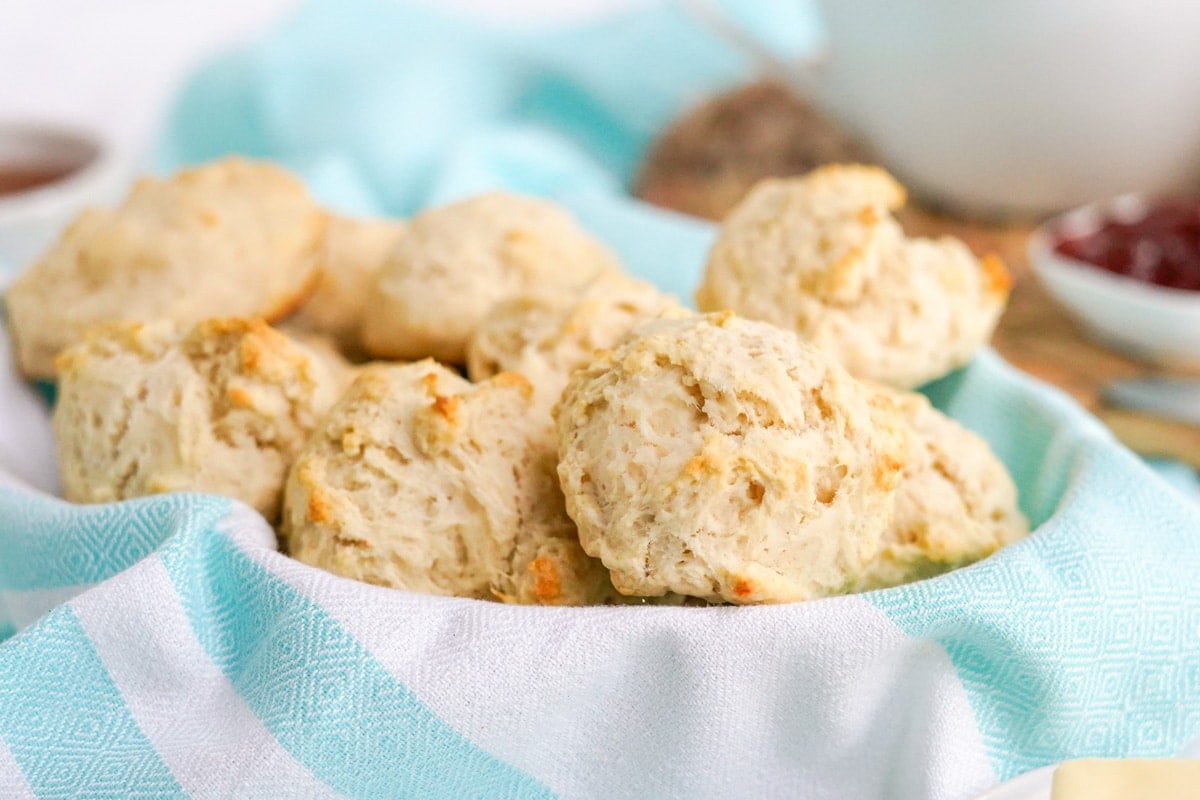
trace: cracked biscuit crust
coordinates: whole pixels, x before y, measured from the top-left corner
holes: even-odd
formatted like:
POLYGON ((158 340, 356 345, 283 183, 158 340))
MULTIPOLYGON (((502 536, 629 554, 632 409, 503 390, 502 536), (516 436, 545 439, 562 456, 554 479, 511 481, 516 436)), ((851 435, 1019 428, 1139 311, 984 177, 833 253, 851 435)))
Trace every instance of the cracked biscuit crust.
POLYGON ((848 590, 875 552, 891 516, 907 441, 890 400, 866 389, 830 359, 789 332, 724 312, 678 319, 661 319, 638 326, 611 352, 573 375, 555 412, 559 442, 559 474, 570 515, 576 522, 584 549, 607 565, 619 592, 653 597, 671 591, 715 601, 759 603, 801 600, 848 590))
POLYGON ((712 249, 696 299, 701 311, 727 309, 792 330, 832 355, 855 376, 906 389, 935 379, 965 363, 990 338, 1008 297, 1010 280, 1002 262, 994 254, 978 260, 962 242, 949 236, 937 240, 906 237, 891 213, 904 205, 905 190, 879 167, 836 165, 818 169, 801 178, 766 180, 757 185, 727 217, 712 249))
POLYGON ((261 321, 230 318, 206 320, 188 329, 172 321, 112 323, 97 329, 57 358, 60 380, 53 420, 65 498, 77 502, 106 502, 171 491, 211 491, 247 502, 270 520, 277 518, 286 471, 315 426, 318 415, 332 405, 341 386, 324 364, 261 321))
POLYGON ((1028 522, 1017 507, 1017 491, 1011 477, 985 440, 934 408, 923 395, 879 388, 895 405, 912 433, 896 503, 894 519, 882 538, 880 551, 857 580, 855 591, 884 588, 939 574, 979 560, 1028 534, 1028 522))
POLYGON ((502 371, 518 372, 529 379, 534 388, 536 412, 549 420, 550 409, 558 400, 572 372, 587 365, 598 351, 610 348, 635 325, 667 313, 683 315, 688 313, 676 299, 645 282, 614 272, 604 272, 584 286, 527 293, 495 306, 480 325, 469 345, 467 363, 471 380, 483 380, 502 371))
POLYGON ((620 269, 615 257, 603 244, 582 230, 564 210, 539 199, 495 192, 424 212, 412 219, 405 233, 376 276, 370 292, 362 323, 362 343, 371 356, 394 359, 434 358, 445 363, 464 364, 468 340, 494 304, 535 287, 581 286, 601 271, 620 269))
POLYGON ((165 180, 146 178, 138 181, 118 208, 85 210, 50 249, 15 282, 5 297, 19 367, 27 377, 54 378, 53 359, 62 349, 82 339, 88 328, 110 321, 170 319, 187 325, 218 316, 280 319, 290 313, 313 288, 319 275, 316 258, 327 219, 298 180, 274 166, 233 157, 181 172, 165 180))
POLYGON ((572 521, 566 515, 555 472, 556 453, 542 422, 530 416, 531 387, 523 377, 505 372, 474 386, 431 360, 401 366, 379 365, 366 367, 344 397, 336 405, 294 465, 287 484, 283 532, 289 554, 305 563, 369 583, 431 594, 500 599, 511 602, 571 605, 605 602, 615 594, 605 569, 581 550, 572 521))

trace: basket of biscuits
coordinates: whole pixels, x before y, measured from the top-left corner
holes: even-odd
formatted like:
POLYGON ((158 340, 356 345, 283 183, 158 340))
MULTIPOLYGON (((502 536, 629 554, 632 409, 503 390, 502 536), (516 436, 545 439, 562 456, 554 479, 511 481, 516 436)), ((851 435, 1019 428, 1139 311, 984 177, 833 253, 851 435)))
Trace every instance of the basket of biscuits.
POLYGON ((1005 265, 954 240, 910 237, 894 216, 906 193, 883 169, 844 163, 760 184, 715 228, 622 200, 569 195, 558 202, 498 190, 427 208, 408 220, 353 218, 322 209, 298 179, 271 163, 229 157, 136 184, 117 207, 84 211, 4 295, 11 358, 5 426, 26 428, 52 452, 58 481, 33 478, 16 451, 0 458, 0 620, 15 634, 0 651, 0 774, 51 795, 36 754, 70 740, 81 752, 71 786, 114 785, 193 796, 669 796, 960 797, 1033 767, 1075 755, 1171 754, 1196 731, 1198 514, 1063 395, 1013 371, 985 347, 1010 290, 1005 265))
POLYGON ((1028 532, 1012 479, 985 442, 910 390, 963 365, 986 341, 1004 305, 1009 279, 995 256, 977 260, 960 241, 908 238, 890 214, 904 202, 904 189, 878 167, 830 166, 797 180, 765 182, 728 218, 713 246, 696 296, 701 312, 623 271, 616 254, 550 202, 499 191, 427 210, 406 223, 327 218, 298 183, 269 164, 228 159, 137 184, 117 210, 86 212, 6 294, 16 364, 27 378, 56 380, 53 426, 63 497, 74 503, 103 503, 172 492, 210 492, 242 501, 278 527, 284 551, 305 563, 369 583, 428 594, 557 605, 637 602, 779 603, 894 586, 977 561, 1028 532))

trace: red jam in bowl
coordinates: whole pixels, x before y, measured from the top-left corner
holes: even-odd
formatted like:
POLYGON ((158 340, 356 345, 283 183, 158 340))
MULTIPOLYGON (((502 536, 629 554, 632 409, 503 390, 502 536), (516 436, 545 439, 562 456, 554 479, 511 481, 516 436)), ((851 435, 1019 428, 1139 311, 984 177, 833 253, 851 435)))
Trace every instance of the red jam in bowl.
POLYGON ((1099 227, 1079 236, 1062 236, 1054 247, 1058 253, 1114 273, 1173 289, 1200 291, 1200 197, 1157 201, 1143 213, 1131 218, 1105 218, 1099 227))

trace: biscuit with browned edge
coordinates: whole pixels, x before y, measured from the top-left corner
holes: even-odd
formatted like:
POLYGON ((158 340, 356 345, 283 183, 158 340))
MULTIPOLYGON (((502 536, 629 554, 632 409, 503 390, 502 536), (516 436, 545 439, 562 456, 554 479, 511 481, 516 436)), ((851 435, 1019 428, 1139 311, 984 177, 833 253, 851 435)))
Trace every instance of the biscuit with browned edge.
POLYGON ((1007 300, 1011 281, 1000 259, 993 255, 978 260, 962 242, 949 236, 940 239, 908 238, 891 213, 905 203, 905 190, 879 167, 835 165, 818 169, 801 178, 763 180, 724 220, 695 298, 701 311, 727 309, 792 330, 838 360, 851 374, 899 388, 911 388, 941 376, 962 365, 989 340, 1007 300))
POLYGON ((513 371, 524 375, 533 385, 537 413, 544 414, 549 425, 549 411, 558 400, 572 372, 588 364, 598 351, 610 348, 633 326, 666 313, 680 315, 689 313, 676 299, 645 282, 614 272, 604 272, 583 286, 529 292, 496 305, 485 318, 470 341, 467 354, 468 373, 472 380, 483 380, 502 371, 513 371))
POLYGON ((53 358, 66 347, 81 340, 89 328, 109 321, 169 319, 186 325, 217 317, 255 317, 276 321, 294 310, 315 285, 319 274, 316 257, 327 219, 298 180, 272 164, 229 158, 180 172, 164 180, 146 178, 138 181, 118 208, 84 210, 42 257, 19 277, 5 297, 18 367, 27 377, 54 378, 53 358))
POLYGON ((494 304, 533 288, 581 285, 601 271, 619 269, 615 256, 600 242, 582 230, 568 213, 547 201, 502 192, 494 192, 426 211, 416 216, 374 279, 363 320, 362 339, 368 354, 379 358, 402 359, 434 358, 445 363, 463 364, 468 341, 494 304))
POLYGON ((247 502, 270 520, 277 517, 286 473, 323 413, 337 399, 342 381, 320 360, 260 320, 210 319, 189 327, 167 320, 150 323, 118 322, 93 330, 82 342, 64 351, 57 360, 60 379, 53 418, 64 496, 75 502, 106 502, 172 491, 211 491, 247 502))
POLYGON ((574 373, 555 412, 559 442, 561 485, 585 550, 608 566, 617 589, 625 594, 655 596, 671 591, 704 599, 744 604, 795 601, 848 591, 876 553, 891 518, 907 442, 897 412, 887 398, 863 386, 825 354, 783 329, 723 313, 657 320, 635 327, 613 351, 574 373))
POLYGON ((555 472, 556 453, 543 424, 530 416, 531 387, 521 376, 505 372, 475 386, 431 360, 401 366, 377 365, 366 367, 296 461, 287 484, 283 528, 286 547, 294 558, 345 577, 417 592, 542 604, 578 605, 604 602, 616 595, 604 567, 581 550, 573 523, 566 515, 555 472))
POLYGON ((939 574, 979 560, 1028 534, 1028 523, 1017 505, 1017 488, 1003 463, 997 458, 985 440, 936 409, 920 394, 880 388, 895 404, 912 434, 897 496, 894 519, 882 538, 880 551, 857 580, 855 591, 884 588, 939 574))

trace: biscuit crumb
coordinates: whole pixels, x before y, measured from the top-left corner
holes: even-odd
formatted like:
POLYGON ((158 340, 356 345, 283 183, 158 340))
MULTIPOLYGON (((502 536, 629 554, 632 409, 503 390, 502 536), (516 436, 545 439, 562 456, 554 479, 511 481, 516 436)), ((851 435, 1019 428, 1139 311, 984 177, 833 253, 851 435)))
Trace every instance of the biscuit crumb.
POLYGON ((875 477, 876 484, 882 489, 890 491, 896 488, 904 464, 898 459, 889 455, 884 455, 876 466, 875 477))
POLYGON ((535 583, 533 592, 541 603, 554 604, 560 597, 562 592, 560 579, 557 568, 549 558, 539 557, 531 561, 527 569, 534 577, 535 583))
POLYGON ((331 511, 330 506, 326 498, 321 494, 319 490, 314 490, 309 497, 307 507, 307 516, 310 522, 321 524, 331 521, 331 511))
POLYGON ((226 390, 226 395, 231 405, 238 408, 250 408, 253 404, 253 400, 249 393, 243 389, 235 387, 231 387, 226 390))
POLYGON ((333 537, 335 542, 342 547, 347 547, 359 550, 369 551, 374 547, 368 540, 339 533, 335 533, 333 537))
POLYGON ((451 427, 457 427, 460 423, 460 399, 456 396, 447 396, 439 395, 434 398, 433 407, 436 413, 451 427))
POLYGON ((734 585, 734 593, 740 600, 746 600, 750 598, 758 591, 758 587, 752 580, 745 578, 736 578, 734 585))

